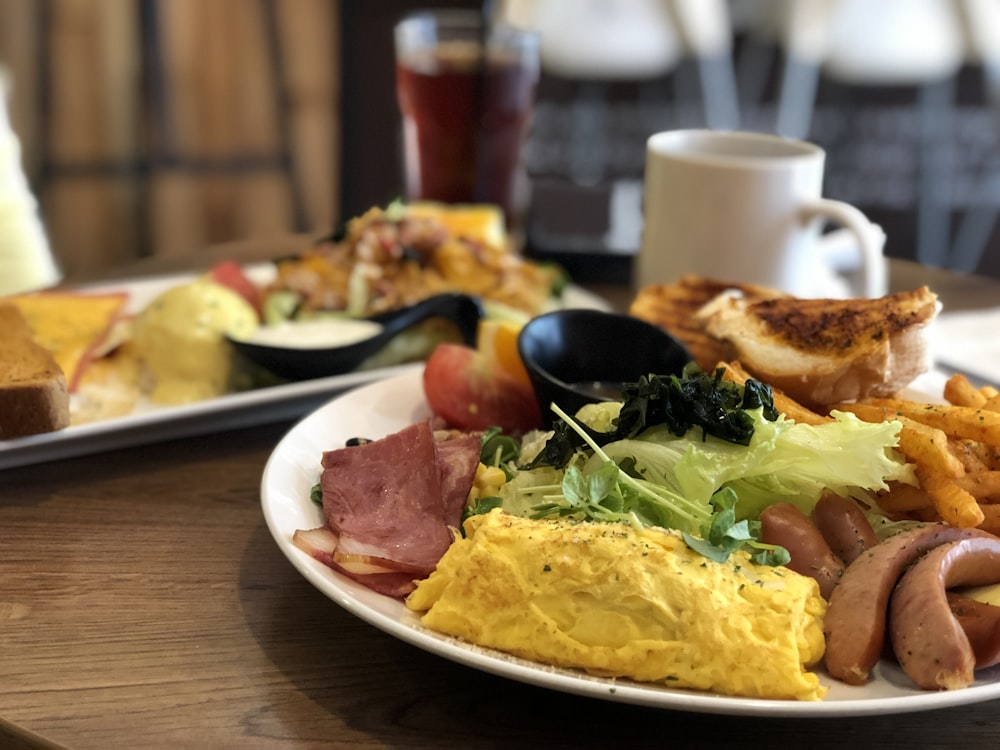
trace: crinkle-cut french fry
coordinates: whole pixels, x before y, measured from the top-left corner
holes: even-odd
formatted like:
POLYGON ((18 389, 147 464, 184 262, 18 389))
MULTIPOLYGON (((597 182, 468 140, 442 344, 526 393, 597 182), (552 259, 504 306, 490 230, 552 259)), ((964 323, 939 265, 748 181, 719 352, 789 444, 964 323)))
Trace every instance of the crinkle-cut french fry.
POLYGON ((979 524, 978 528, 989 533, 1000 536, 1000 504, 989 505, 981 506, 984 514, 984 520, 979 524))
POLYGON ((945 400, 954 405, 978 408, 982 408, 987 401, 987 397, 971 384, 966 376, 956 373, 951 376, 945 383, 943 394, 945 400))
POLYGON ((892 515, 907 514, 917 510, 934 507, 932 500, 924 488, 900 482, 890 481, 889 490, 878 494, 876 500, 879 508, 884 512, 892 515))
POLYGON ((905 416, 927 425, 938 428, 951 437, 964 438, 996 445, 1000 445, 1000 413, 968 407, 922 403, 901 399, 866 399, 864 403, 882 407, 895 412, 897 416, 905 416))
POLYGON ((987 471, 991 469, 991 461, 995 450, 981 443, 965 439, 949 439, 948 444, 949 450, 962 464, 966 473, 974 472, 987 471))
POLYGON ((977 526, 983 521, 984 514, 975 497, 966 490, 958 486, 953 479, 929 470, 927 466, 918 464, 915 469, 918 480, 931 498, 935 509, 942 520, 951 525, 960 528, 969 528, 977 526))
POLYGON ((947 435, 942 430, 930 426, 882 407, 865 403, 848 403, 839 405, 835 408, 855 413, 860 419, 869 422, 881 422, 895 419, 901 423, 899 435, 898 450, 914 463, 927 465, 937 472, 949 477, 961 477, 965 470, 964 464, 951 452, 947 435))
POLYGON ((968 473, 955 481, 956 485, 970 494, 979 501, 989 501, 994 504, 1000 501, 1000 471, 980 471, 968 473))
POLYGON ((990 444, 978 441, 955 439, 951 443, 958 448, 959 452, 965 452, 978 461, 982 463, 983 469, 975 469, 967 467, 967 471, 980 470, 1000 470, 1000 445, 990 444))
POLYGON ((905 417, 897 417, 901 424, 898 449, 915 463, 923 463, 942 475, 953 478, 961 477, 965 471, 963 463, 950 452, 948 437, 942 430, 905 417))
MULTIPOLYGON (((809 409, 796 401, 777 388, 771 386, 773 402, 777 411, 797 423, 817 425, 832 421, 831 417, 819 414, 809 409)), ((717 366, 724 369, 724 379, 741 384, 754 377, 746 371, 738 361, 731 362, 720 362, 717 366)))

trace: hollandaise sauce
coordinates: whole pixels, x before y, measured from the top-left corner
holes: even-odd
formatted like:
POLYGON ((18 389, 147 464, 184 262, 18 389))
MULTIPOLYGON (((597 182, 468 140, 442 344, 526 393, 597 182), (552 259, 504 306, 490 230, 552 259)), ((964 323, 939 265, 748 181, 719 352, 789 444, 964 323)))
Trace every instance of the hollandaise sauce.
POLYGON ((199 280, 169 289, 150 303, 135 320, 134 341, 139 355, 152 382, 150 398, 157 403, 172 404, 194 402, 219 396, 229 389, 233 357, 232 346, 224 339, 227 335, 245 339, 259 326, 257 312, 244 298, 226 287, 206 279, 199 280))
POLYGON ((251 343, 268 346, 301 349, 321 349, 348 346, 368 339, 382 332, 382 325, 373 321, 344 318, 320 318, 312 320, 279 323, 260 327, 244 340, 251 343))

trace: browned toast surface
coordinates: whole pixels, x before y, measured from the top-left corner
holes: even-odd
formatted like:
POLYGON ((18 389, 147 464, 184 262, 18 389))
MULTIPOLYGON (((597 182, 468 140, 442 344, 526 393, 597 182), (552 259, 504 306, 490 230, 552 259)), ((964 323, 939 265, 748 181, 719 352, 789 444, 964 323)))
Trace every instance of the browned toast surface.
POLYGON ((687 345, 699 366, 708 371, 721 362, 739 361, 750 375, 783 391, 810 409, 872 395, 888 395, 907 385, 930 366, 925 331, 938 312, 937 297, 925 287, 876 299, 800 299, 764 288, 686 276, 674 284, 649 286, 639 291, 629 312, 665 329, 687 345))
POLYGON ((761 286, 731 282, 690 275, 685 275, 675 283, 649 285, 640 289, 630 306, 630 314, 660 327, 672 334, 686 346, 697 364, 704 370, 709 371, 719 362, 733 359, 736 353, 728 342, 711 336, 705 331, 704 323, 696 315, 704 306, 723 293, 732 290, 749 299, 768 299, 784 296, 781 292, 761 286))
POLYGON ((20 311, 12 304, 0 300, 0 440, 63 429, 69 424, 69 400, 65 376, 48 350, 34 342, 29 326, 20 311))
MULTIPOLYGON (((936 315, 937 299, 926 286, 916 290, 895 294, 876 299, 857 299, 845 300, 778 298, 746 302, 737 313, 746 319, 759 321, 762 335, 772 336, 786 345, 813 353, 824 352, 832 356, 850 356, 855 352, 883 346, 886 339, 913 327, 927 323, 936 315)), ((706 323, 709 333, 713 331, 711 317, 706 323)), ((740 300, 732 300, 737 306, 740 300)))

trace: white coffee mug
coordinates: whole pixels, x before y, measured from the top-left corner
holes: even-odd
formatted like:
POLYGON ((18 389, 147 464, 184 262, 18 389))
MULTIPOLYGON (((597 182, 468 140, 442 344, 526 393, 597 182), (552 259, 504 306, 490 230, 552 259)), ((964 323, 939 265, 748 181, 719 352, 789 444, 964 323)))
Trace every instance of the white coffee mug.
MULTIPOLYGON (((882 296, 887 285, 883 252, 884 232, 850 204, 821 197, 825 152, 814 144, 759 133, 700 130, 680 130, 657 133, 648 138, 643 201, 644 226, 640 252, 636 264, 636 284, 669 283, 688 273, 726 281, 752 283, 769 286, 802 297, 882 296), (819 235, 826 221, 839 225, 851 234, 858 256, 859 288, 852 290, 839 278, 819 235)), ((841 257, 845 231, 834 233, 841 257)))

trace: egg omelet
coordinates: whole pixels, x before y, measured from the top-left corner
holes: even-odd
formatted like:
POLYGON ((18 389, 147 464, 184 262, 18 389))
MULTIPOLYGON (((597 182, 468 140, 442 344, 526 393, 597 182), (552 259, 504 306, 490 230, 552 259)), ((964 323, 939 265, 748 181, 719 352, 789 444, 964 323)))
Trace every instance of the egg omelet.
POLYGON ((824 651, 823 618, 826 608, 815 581, 785 568, 758 566, 743 553, 734 553, 726 563, 716 563, 691 550, 677 532, 619 524, 529 520, 496 510, 465 521, 466 538, 456 539, 429 578, 420 581, 406 602, 425 626, 481 646, 495 648, 526 659, 601 675, 751 698, 819 700, 827 690, 807 668, 821 659, 824 651))

